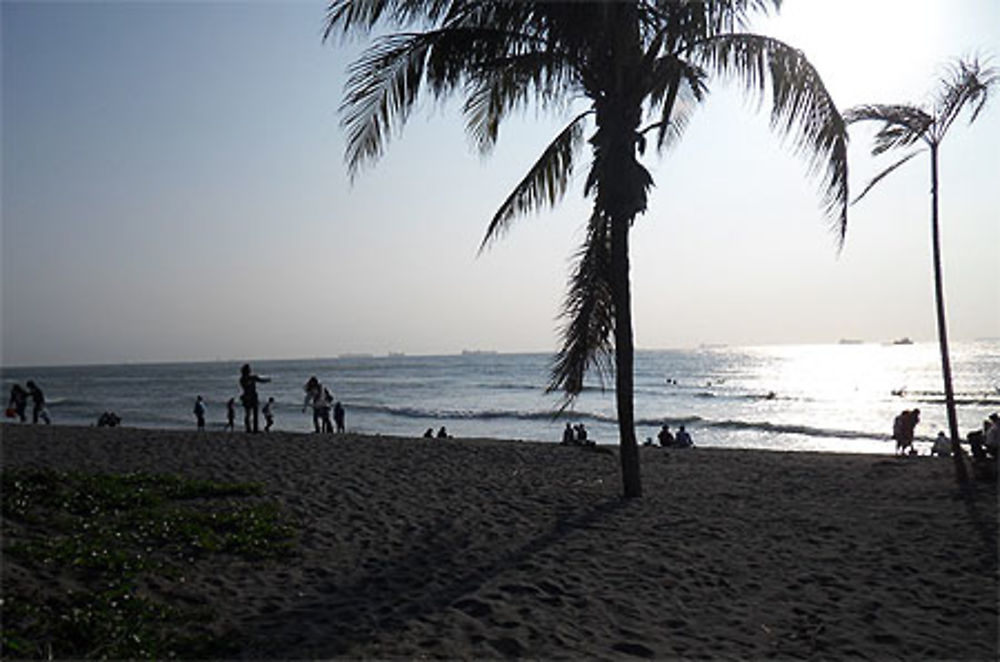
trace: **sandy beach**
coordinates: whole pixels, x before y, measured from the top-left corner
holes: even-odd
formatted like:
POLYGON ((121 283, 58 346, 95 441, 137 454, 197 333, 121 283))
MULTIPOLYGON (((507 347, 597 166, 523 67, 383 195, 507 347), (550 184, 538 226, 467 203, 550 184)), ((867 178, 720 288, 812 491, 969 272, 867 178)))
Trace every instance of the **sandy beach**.
MULTIPOLYGON (((978 484, 972 496, 958 492, 950 460, 886 456, 696 449, 684 451, 641 450, 645 498, 622 501, 617 454, 529 442, 280 434, 264 435, 9 425, 2 427, 2 468, 30 466, 103 472, 167 472, 222 481, 258 481, 281 506, 297 531, 293 551, 285 562, 221 563, 195 569, 182 585, 159 589, 194 594, 218 614, 217 629, 239 635, 242 659, 374 658, 705 659, 810 658, 821 659, 992 660, 998 657, 997 485, 978 484)), ((31 577, 5 556, 2 586, 60 582, 60 576, 31 577)))

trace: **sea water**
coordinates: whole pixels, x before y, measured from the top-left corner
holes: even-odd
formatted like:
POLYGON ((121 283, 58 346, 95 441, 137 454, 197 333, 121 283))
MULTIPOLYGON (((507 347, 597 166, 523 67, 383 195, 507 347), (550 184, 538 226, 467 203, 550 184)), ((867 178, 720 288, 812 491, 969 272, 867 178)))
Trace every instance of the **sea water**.
MULTIPOLYGON (((853 344, 740 347, 706 347, 684 350, 637 351, 635 365, 635 414, 638 439, 655 438, 661 424, 685 425, 700 446, 853 452, 892 452, 891 421, 902 409, 921 409, 917 446, 925 453, 936 432, 947 429, 938 344, 853 344)), ((275 397, 275 430, 311 432, 311 415, 302 411, 305 381, 315 374, 345 406, 348 431, 414 437, 444 425, 452 436, 559 441, 566 422, 586 424, 590 438, 600 443, 618 442, 613 377, 603 390, 596 377, 563 413, 560 394, 545 394, 552 355, 478 352, 447 356, 344 356, 330 359, 250 360, 255 372, 272 381, 258 386, 262 401, 275 397)), ((238 381, 240 362, 201 362, 3 369, 2 382, 5 395, 13 383, 34 380, 45 392, 54 423, 93 425, 103 411, 115 411, 129 427, 194 428, 193 406, 197 394, 206 399, 209 429, 221 430, 226 422, 225 403, 230 397, 237 400, 237 430, 242 426, 238 381)), ((953 343, 951 356, 960 428, 963 434, 980 427, 988 415, 1000 409, 1000 340, 953 343)))

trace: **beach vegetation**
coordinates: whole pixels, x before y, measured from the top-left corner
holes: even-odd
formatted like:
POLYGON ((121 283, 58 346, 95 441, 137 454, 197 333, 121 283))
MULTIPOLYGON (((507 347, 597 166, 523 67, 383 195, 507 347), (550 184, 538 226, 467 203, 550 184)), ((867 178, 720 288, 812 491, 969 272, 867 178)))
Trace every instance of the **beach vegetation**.
POLYGON ((382 155, 391 137, 401 130, 422 96, 462 98, 467 131, 483 154, 495 147, 503 120, 530 105, 565 118, 567 122, 490 219, 480 251, 507 231, 516 218, 560 202, 587 145, 591 156, 582 194, 593 201, 584 241, 576 253, 563 310, 562 345, 553 363, 548 390, 564 392, 564 408, 584 389, 585 376, 595 371, 602 384, 614 377, 624 495, 637 498, 642 492, 633 407, 634 350, 631 311, 629 241, 632 224, 645 211, 653 178, 642 160, 649 148, 661 153, 680 139, 693 112, 708 95, 712 78, 735 82, 752 96, 771 105, 771 125, 807 158, 809 172, 819 177, 824 209, 841 242, 846 230, 847 190, 846 125, 816 71, 802 52, 781 41, 747 31, 752 13, 779 9, 780 0, 629 1, 547 2, 484 0, 335 0, 329 5, 324 38, 380 34, 351 67, 342 110, 348 137, 346 157, 352 176, 382 155))
POLYGON ((939 170, 938 158, 940 147, 952 124, 964 111, 968 112, 970 125, 976 120, 1000 81, 1000 73, 996 68, 987 66, 977 57, 956 60, 948 66, 928 107, 903 104, 868 104, 856 106, 845 111, 844 117, 848 124, 865 121, 876 122, 880 127, 874 137, 872 155, 876 156, 903 148, 907 153, 874 176, 853 202, 860 200, 888 175, 921 153, 930 153, 931 237, 936 319, 947 416, 957 479, 964 484, 968 476, 962 456, 949 351, 941 253, 939 207, 939 170))
POLYGON ((128 659, 229 657, 235 649, 228 635, 213 631, 211 605, 153 586, 183 586, 214 563, 238 560, 260 563, 286 558, 293 550, 294 532, 277 505, 265 499, 262 485, 254 483, 223 483, 163 474, 93 474, 42 469, 13 469, 2 472, 3 555, 5 564, 2 603, 2 658, 92 658, 128 659), (36 580, 25 582, 7 572, 14 563, 36 580))

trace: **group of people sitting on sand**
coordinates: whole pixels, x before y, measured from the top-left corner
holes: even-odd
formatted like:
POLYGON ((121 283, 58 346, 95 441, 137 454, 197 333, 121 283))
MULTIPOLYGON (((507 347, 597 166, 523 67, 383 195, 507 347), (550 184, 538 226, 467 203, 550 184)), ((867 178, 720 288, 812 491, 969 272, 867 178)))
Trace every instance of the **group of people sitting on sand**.
MULTIPOLYGON (((657 436, 657 439, 661 448, 690 448, 694 446, 693 439, 687 431, 684 425, 680 425, 675 436, 670 430, 669 425, 663 424, 657 436)), ((647 439, 646 446, 653 446, 652 439, 647 439)))
POLYGON ((595 445, 595 441, 588 439, 588 431, 583 423, 573 425, 567 421, 561 442, 562 445, 585 446, 591 446, 595 445))

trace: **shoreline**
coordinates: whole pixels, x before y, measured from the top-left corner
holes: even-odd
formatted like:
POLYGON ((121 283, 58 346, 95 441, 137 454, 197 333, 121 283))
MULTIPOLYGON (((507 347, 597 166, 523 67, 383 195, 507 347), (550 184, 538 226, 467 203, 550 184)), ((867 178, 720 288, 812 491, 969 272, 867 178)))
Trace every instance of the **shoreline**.
MULTIPOLYGON (((295 552, 283 562, 260 565, 225 564, 193 569, 184 588, 218 613, 217 629, 241 635, 241 658, 420 657, 485 658, 510 657, 558 658, 803 657, 985 660, 997 657, 997 485, 975 485, 976 499, 960 499, 949 460, 816 452, 697 448, 680 451, 643 448, 644 498, 622 501, 617 454, 537 442, 490 439, 438 439, 277 432, 256 435, 129 428, 2 425, 2 468, 29 466, 93 472, 162 471, 211 480, 263 483, 266 496, 277 501, 297 528, 295 552)), ((5 556, 3 586, 60 585, 61 576, 23 577, 5 556)))

